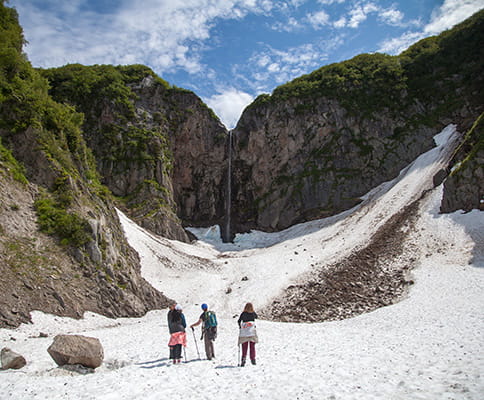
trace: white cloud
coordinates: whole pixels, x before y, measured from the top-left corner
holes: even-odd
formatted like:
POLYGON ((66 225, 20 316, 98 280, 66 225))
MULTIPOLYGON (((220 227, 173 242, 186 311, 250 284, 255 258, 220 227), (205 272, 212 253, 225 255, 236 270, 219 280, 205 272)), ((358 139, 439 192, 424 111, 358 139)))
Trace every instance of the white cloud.
POLYGON ((334 27, 339 29, 340 28, 344 28, 346 26, 347 22, 346 18, 343 16, 338 20, 333 23, 333 25, 334 27))
POLYGON ((302 29, 303 27, 298 20, 297 20, 293 17, 289 17, 286 22, 278 21, 273 24, 272 23, 271 29, 272 29, 279 32, 293 32, 302 29))
POLYGON ((421 32, 407 32, 402 35, 396 38, 388 39, 382 42, 377 52, 381 52, 389 54, 397 54, 401 52, 417 41, 425 37, 425 34, 421 32))
POLYGON ((234 88, 227 88, 219 93, 208 98, 203 99, 206 104, 216 113, 224 124, 229 129, 233 129, 240 117, 244 108, 252 102, 254 98, 249 94, 234 88))
POLYGON ((255 53, 248 61, 247 66, 239 66, 239 70, 243 69, 247 76, 251 77, 244 82, 251 87, 256 92, 266 92, 272 90, 274 86, 282 84, 299 76, 320 67, 327 58, 327 51, 330 51, 332 47, 336 47, 342 42, 337 38, 328 39, 316 44, 306 44, 294 47, 284 50, 280 50, 267 46, 265 50, 255 53))
POLYGON ((484 7, 484 2, 481 0, 445 0, 442 6, 433 12, 430 23, 423 29, 426 34, 437 34, 447 29, 448 29, 469 17, 484 7))
POLYGON ((320 11, 307 16, 308 21, 312 26, 316 30, 320 28, 325 25, 329 24, 329 15, 324 11, 320 11))
POLYGON ((387 39, 381 43, 378 51, 393 54, 397 54, 401 52, 417 41, 425 37, 438 34, 445 30, 450 28, 469 17, 484 7, 482 0, 445 0, 442 5, 434 10, 428 24, 424 26, 422 30, 414 32, 410 31, 396 38, 387 39))
POLYGON ((347 15, 343 15, 337 20, 331 23, 332 26, 338 29, 345 28, 350 28, 357 29, 371 14, 375 14, 379 21, 385 24, 395 26, 401 26, 416 25, 416 21, 404 22, 404 15, 400 10, 396 9, 394 5, 388 8, 385 8, 371 1, 369 2, 359 2, 354 4, 347 15))
POLYGON ((52 0, 11 0, 12 5, 18 9, 21 23, 24 28, 26 37, 30 44, 26 49, 32 62, 36 66, 48 67, 77 62, 84 64, 121 64, 137 62, 147 64, 159 72, 183 69, 190 73, 199 73, 204 67, 201 63, 201 43, 208 42, 215 19, 233 19, 242 18, 249 13, 263 14, 268 12, 275 6, 275 2, 270 0, 122 0, 117 8, 109 14, 86 11, 84 0, 75 0, 67 2, 60 2, 52 0))
POLYGON ((398 10, 391 8, 390 9, 382 10, 379 14, 379 18, 384 22, 390 25, 394 25, 397 26, 401 25, 404 18, 404 16, 402 12, 398 10))
POLYGON ((318 3, 325 5, 331 5, 335 3, 340 4, 345 2, 347 0, 318 0, 318 3))
POLYGON ((366 3, 364 4, 357 4, 350 12, 348 21, 347 26, 353 28, 357 28, 361 23, 367 19, 368 14, 379 11, 381 9, 372 3, 366 3))

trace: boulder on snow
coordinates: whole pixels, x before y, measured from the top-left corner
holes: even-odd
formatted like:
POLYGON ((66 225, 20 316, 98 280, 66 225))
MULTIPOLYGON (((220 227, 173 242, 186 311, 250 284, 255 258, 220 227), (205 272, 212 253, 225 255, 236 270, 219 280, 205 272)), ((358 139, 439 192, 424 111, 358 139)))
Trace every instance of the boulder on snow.
POLYGON ((104 356, 103 348, 100 342, 97 338, 88 337, 80 335, 56 335, 52 344, 47 350, 50 355, 59 366, 79 364, 89 368, 97 368, 102 364, 104 356))
POLYGON ((20 369, 26 365, 26 361, 24 357, 8 348, 4 347, 1 351, 0 355, 1 363, 1 370, 14 369, 20 369))

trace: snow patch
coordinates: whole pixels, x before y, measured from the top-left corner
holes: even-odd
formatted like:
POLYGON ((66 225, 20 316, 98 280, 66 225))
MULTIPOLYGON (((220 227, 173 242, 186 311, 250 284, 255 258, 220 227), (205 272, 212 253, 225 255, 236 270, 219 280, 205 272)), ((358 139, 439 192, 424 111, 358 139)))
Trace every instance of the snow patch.
MULTIPOLYGON (((28 365, 20 371, 1 371, 0 397, 16 399, 152 399, 184 397, 223 400, 229 398, 326 399, 480 399, 484 390, 484 334, 484 274, 483 253, 484 212, 438 214, 442 188, 435 189, 422 203, 416 226, 408 240, 413 247, 416 267, 413 273, 415 282, 406 300, 348 320, 310 324, 277 323, 258 320, 257 366, 238 368, 237 323, 233 317, 240 313, 246 300, 259 307, 290 282, 311 271, 311 265, 330 263, 365 243, 382 223, 424 191, 432 189, 432 177, 445 163, 455 144, 456 135, 448 129, 445 134, 437 136, 438 147, 421 156, 395 179, 370 192, 359 206, 338 216, 293 227, 272 235, 255 232, 241 236, 231 250, 219 251, 215 245, 199 241, 192 245, 168 240, 151 235, 120 213, 120 218, 130 243, 140 253, 143 276, 159 289, 182 304, 188 323, 196 322, 200 313, 199 303, 206 302, 218 313, 219 334, 215 344, 216 360, 204 361, 202 341, 197 343, 203 358, 199 360, 194 341, 198 340, 199 332, 188 332, 189 343, 186 352, 186 362, 176 366, 169 364, 167 344, 169 337, 165 310, 153 311, 142 318, 111 319, 87 312, 80 321, 33 312, 33 324, 23 325, 14 330, 0 329, 0 342, 26 357, 28 365), (46 350, 55 335, 62 333, 82 334, 99 338, 105 350, 105 362, 95 373, 83 375, 59 372, 46 350), (260 248, 259 240, 265 241, 268 247, 260 248), (40 332, 48 333, 48 338, 39 337, 40 332)), ((213 240, 215 233, 207 231, 206 238, 213 240)))

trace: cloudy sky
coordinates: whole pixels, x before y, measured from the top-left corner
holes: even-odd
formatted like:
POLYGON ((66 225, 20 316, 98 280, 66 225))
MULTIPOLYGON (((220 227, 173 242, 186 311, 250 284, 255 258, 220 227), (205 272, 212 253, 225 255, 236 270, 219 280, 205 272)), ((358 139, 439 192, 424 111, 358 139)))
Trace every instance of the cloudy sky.
POLYGON ((9 4, 18 10, 28 44, 25 49, 32 64, 39 67, 61 66, 68 63, 95 64, 146 64, 169 83, 194 91, 211 107, 230 129, 234 126, 245 106, 261 93, 269 93, 277 86, 329 63, 345 60, 364 52, 381 52, 397 54, 421 38, 437 34, 463 20, 484 7, 484 0, 10 0, 9 4))

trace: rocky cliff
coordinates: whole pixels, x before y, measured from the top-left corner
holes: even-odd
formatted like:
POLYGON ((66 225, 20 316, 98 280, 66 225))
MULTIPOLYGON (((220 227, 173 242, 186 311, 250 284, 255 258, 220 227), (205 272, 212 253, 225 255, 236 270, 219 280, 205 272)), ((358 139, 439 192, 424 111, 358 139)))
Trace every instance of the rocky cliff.
POLYGON ((464 140, 454 156, 451 171, 444 183, 444 190, 441 208, 441 212, 452 212, 460 209, 466 211, 477 209, 484 211, 484 115, 482 113, 465 136, 464 140))
POLYGON ((225 144, 227 131, 209 108, 192 92, 170 86, 146 67, 139 65, 122 67, 69 65, 64 67, 42 71, 43 75, 49 80, 51 87, 50 93, 57 101, 73 105, 85 115, 83 134, 96 159, 97 165, 102 181, 118 199, 121 207, 138 223, 153 232, 169 238, 188 241, 183 225, 203 225, 219 223, 223 217, 223 182, 226 166, 225 144))
POLYGON ((254 228, 270 231, 283 229, 296 223, 337 213, 358 203, 361 196, 377 185, 393 178, 413 159, 433 146, 432 137, 448 123, 458 123, 461 130, 465 131, 483 110, 483 51, 484 13, 480 12, 463 23, 437 37, 425 39, 398 56, 389 56, 380 54, 362 55, 341 63, 329 65, 277 88, 271 96, 263 95, 245 110, 234 132, 234 166, 232 208, 234 218, 233 232, 254 228))
POLYGON ((71 107, 56 102, 47 94, 48 83, 31 66, 22 53, 23 37, 15 10, 5 7, 2 1, 0 5, 0 119, 0 275, 0 327, 15 326, 30 319, 30 311, 37 310, 75 317, 80 317, 86 309, 110 316, 139 316, 151 309, 165 306, 168 300, 141 277, 138 255, 127 243, 108 190, 100 184, 92 155, 81 133, 82 116, 71 107))

